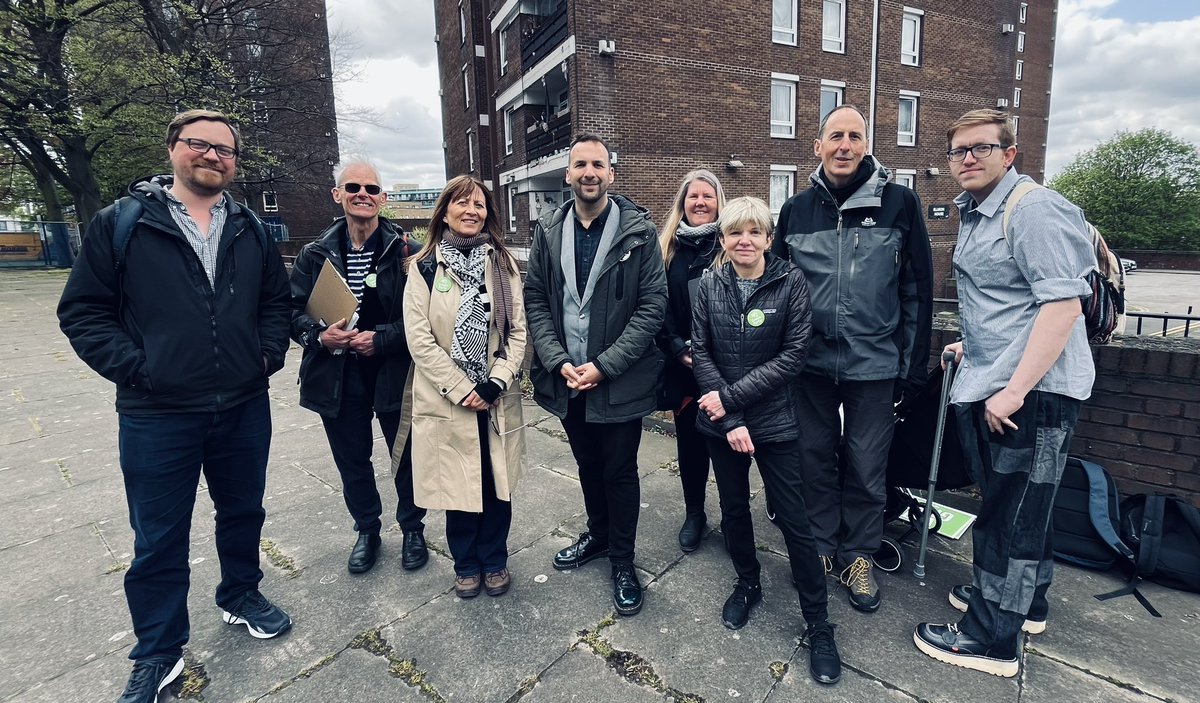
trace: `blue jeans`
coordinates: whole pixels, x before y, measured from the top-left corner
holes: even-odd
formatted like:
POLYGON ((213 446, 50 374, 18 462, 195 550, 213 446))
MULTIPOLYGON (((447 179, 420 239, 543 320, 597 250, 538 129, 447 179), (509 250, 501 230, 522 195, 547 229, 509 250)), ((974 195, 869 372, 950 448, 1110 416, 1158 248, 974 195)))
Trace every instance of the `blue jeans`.
POLYGON ((259 542, 266 511, 262 506, 271 433, 271 418, 267 393, 262 394, 224 412, 170 413, 148 415, 122 414, 119 418, 119 450, 130 519, 135 538, 133 562, 125 576, 125 589, 137 643, 128 656, 135 660, 156 655, 180 655, 189 635, 187 604, 190 571, 189 554, 191 520, 201 471, 216 510, 215 540, 222 576, 216 591, 216 604, 229 609, 244 593, 256 589, 263 575, 259 567, 259 542))

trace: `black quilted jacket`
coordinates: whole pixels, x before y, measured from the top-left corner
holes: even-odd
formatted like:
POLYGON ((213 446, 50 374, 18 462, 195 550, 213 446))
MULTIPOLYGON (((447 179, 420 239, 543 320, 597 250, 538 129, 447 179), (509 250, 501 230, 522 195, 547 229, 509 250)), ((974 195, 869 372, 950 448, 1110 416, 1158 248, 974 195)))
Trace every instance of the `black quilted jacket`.
POLYGON ((804 366, 811 334, 811 313, 807 283, 803 273, 798 267, 767 252, 762 284, 743 302, 734 280, 733 264, 727 263, 718 270, 706 272, 701 278, 693 305, 692 335, 694 370, 701 394, 718 389, 727 416, 714 423, 701 412, 696 427, 706 435, 724 438, 726 433, 740 426, 746 426, 754 443, 764 443, 794 440, 798 435, 794 385, 804 366))

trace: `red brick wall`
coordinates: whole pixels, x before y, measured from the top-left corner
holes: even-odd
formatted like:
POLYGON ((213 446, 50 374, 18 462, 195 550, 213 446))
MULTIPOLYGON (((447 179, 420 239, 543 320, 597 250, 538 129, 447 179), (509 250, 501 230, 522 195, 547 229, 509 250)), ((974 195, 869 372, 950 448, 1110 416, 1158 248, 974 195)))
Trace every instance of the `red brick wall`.
POLYGON ((1190 271, 1200 271, 1200 252, 1151 251, 1147 250, 1128 250, 1122 249, 1119 253, 1124 257, 1131 258, 1137 262, 1139 269, 1156 269, 1190 271))

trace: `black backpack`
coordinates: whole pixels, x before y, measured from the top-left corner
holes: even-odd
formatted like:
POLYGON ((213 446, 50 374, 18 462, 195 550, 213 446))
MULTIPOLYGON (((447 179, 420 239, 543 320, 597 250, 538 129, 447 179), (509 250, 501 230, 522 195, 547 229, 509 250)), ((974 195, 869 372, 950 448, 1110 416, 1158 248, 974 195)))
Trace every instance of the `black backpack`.
MULTIPOLYGON (((123 271, 126 251, 144 209, 142 203, 131 195, 114 200, 113 209, 114 226, 113 231, 113 267, 119 278, 123 271)), ((253 210, 243 207, 242 211, 249 221, 251 229, 255 235, 263 251, 263 269, 267 267, 267 255, 271 248, 271 241, 260 218, 253 210)))
POLYGON ((1066 563, 1091 569, 1106 570, 1112 568, 1120 556, 1132 563, 1135 554, 1119 537, 1120 497, 1114 480, 1100 465, 1074 456, 1068 456, 1053 506, 1053 553, 1055 558, 1066 563))
POLYGON ((1125 542, 1136 552, 1135 567, 1137 577, 1144 578, 1174 589, 1200 593, 1200 511, 1179 496, 1157 495, 1134 495, 1122 502, 1121 533, 1125 542))

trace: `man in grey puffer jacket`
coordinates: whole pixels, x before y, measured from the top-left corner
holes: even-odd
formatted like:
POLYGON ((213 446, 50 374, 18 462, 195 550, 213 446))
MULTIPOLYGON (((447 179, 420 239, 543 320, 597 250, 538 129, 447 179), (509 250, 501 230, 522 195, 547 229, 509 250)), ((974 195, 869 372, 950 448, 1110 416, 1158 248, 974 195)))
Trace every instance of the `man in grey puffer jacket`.
POLYGON ((827 114, 813 148, 823 164, 811 175, 812 188, 787 200, 779 216, 773 251, 801 267, 810 285, 813 327, 807 366, 798 386, 805 499, 819 551, 828 574, 837 564, 853 607, 867 613, 879 608, 880 596, 871 558, 881 544, 886 496, 886 467, 894 420, 893 402, 899 394, 917 390, 926 380, 932 311, 931 251, 919 200, 911 189, 888 182, 888 173, 868 152, 865 118, 858 109, 845 105, 827 114), (838 470, 838 442, 845 437, 845 471, 838 470))

